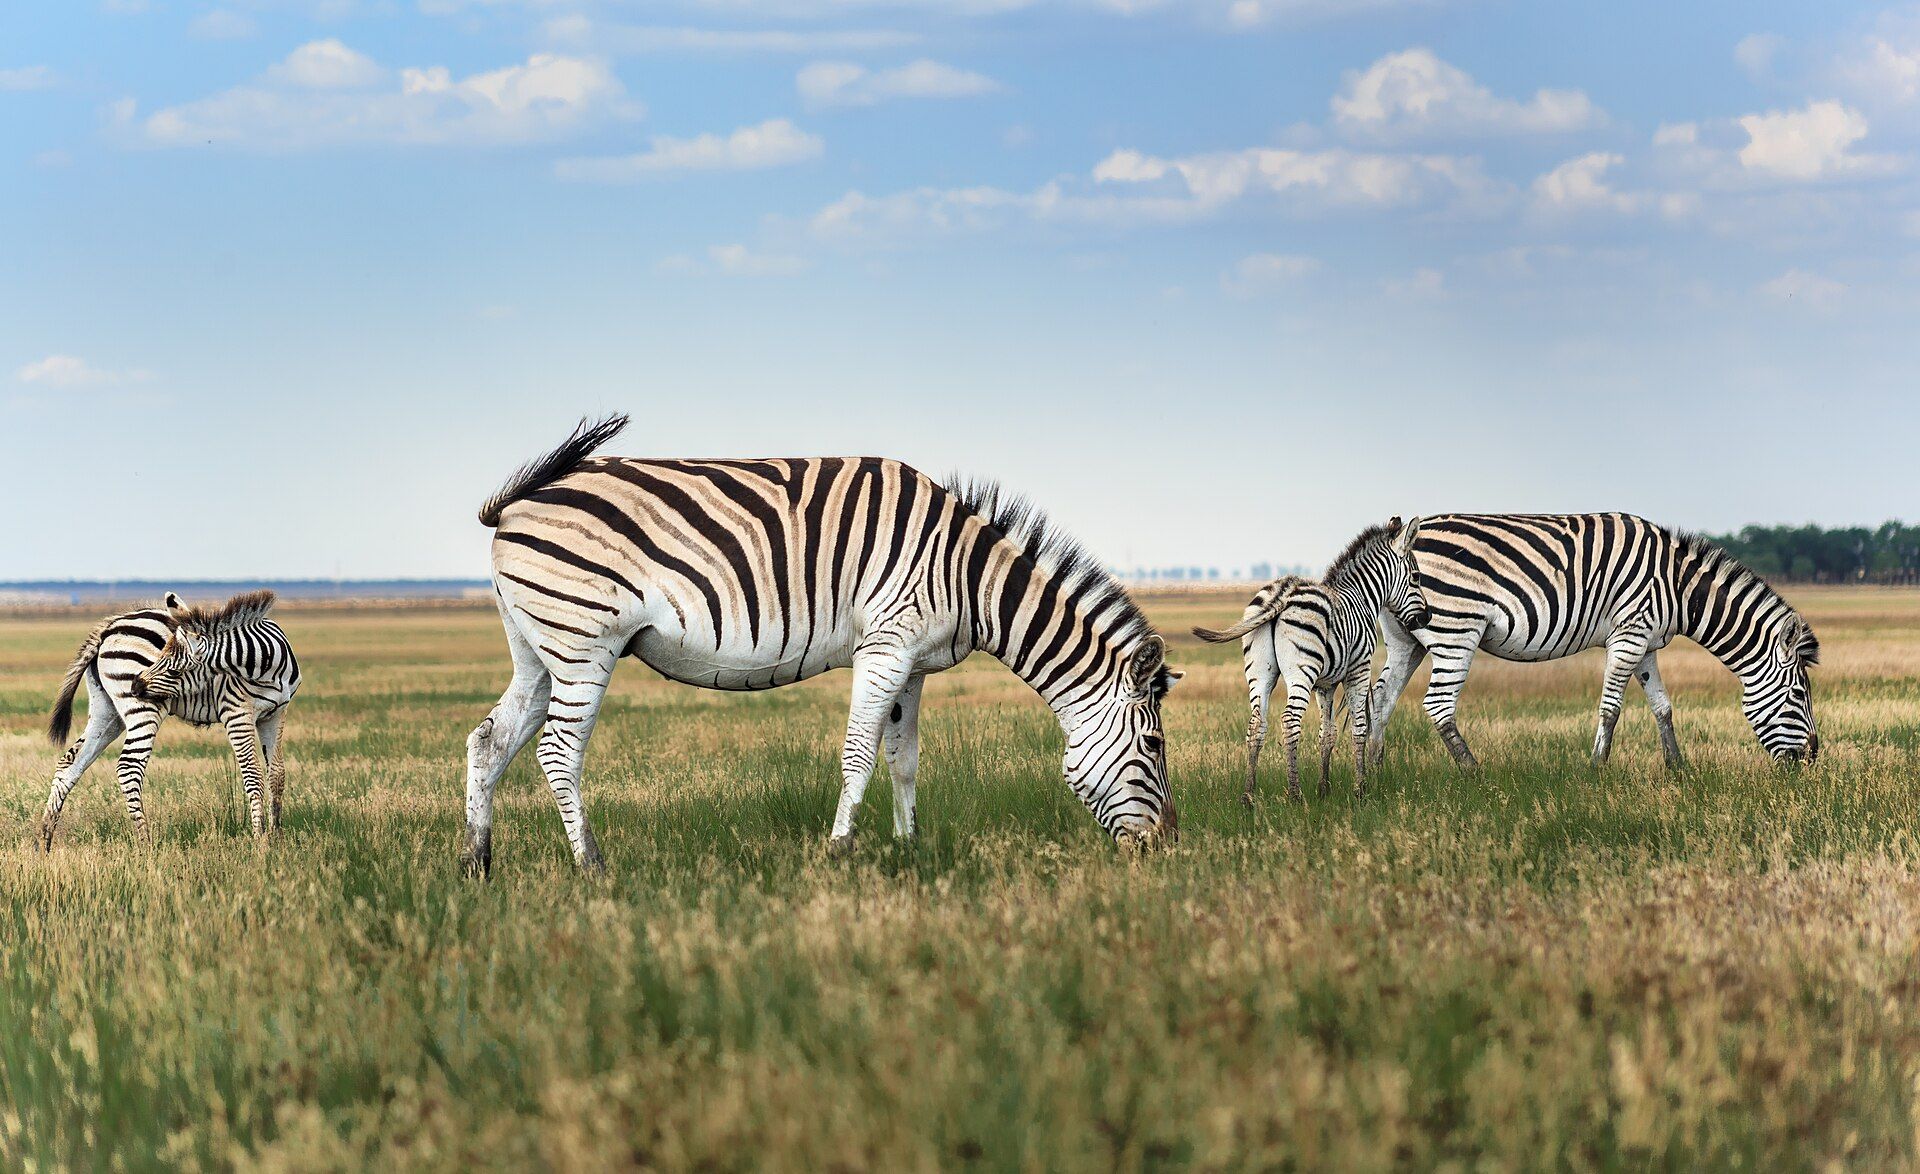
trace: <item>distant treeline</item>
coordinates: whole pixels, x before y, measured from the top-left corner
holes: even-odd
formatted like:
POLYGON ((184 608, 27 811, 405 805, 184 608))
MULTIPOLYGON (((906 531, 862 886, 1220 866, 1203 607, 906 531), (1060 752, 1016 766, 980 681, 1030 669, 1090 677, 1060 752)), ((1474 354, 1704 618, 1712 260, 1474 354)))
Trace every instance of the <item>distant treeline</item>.
POLYGON ((1786 581, 1834 583, 1857 582, 1920 584, 1920 527, 1889 520, 1876 528, 1854 527, 1828 529, 1816 525, 1790 526, 1748 526, 1733 534, 1710 536, 1712 540, 1764 577, 1786 581))

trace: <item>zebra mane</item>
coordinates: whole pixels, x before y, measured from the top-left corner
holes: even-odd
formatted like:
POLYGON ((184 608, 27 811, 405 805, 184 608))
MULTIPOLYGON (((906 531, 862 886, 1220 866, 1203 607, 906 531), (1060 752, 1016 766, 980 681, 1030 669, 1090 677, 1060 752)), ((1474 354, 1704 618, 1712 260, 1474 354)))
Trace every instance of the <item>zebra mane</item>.
POLYGON ((1800 654, 1807 663, 1818 663, 1819 653, 1818 641, 1804 619, 1766 579, 1707 536, 1694 531, 1670 531, 1679 553, 1692 557, 1702 572, 1710 573, 1722 566, 1728 568, 1730 575, 1755 583, 1802 625, 1802 635, 1799 645, 1800 654))
POLYGON ((1085 611, 1113 608, 1119 618, 1112 635, 1120 644, 1127 645, 1154 632, 1149 621, 1125 589, 1081 543, 1058 528, 1032 501, 1021 495, 1005 492, 995 480, 965 479, 954 473, 942 485, 964 506, 1058 580, 1062 593, 1081 592, 1085 611))
POLYGON ((1322 577, 1322 582, 1331 584, 1354 564, 1362 554, 1379 542, 1391 538, 1398 533, 1401 527, 1400 519, 1396 518, 1392 521, 1371 526, 1361 531, 1335 559, 1322 577))
POLYGON ((259 622, 267 617, 276 601, 276 594, 268 588, 238 594, 219 607, 198 606, 175 609, 170 613, 181 625, 209 635, 259 622))

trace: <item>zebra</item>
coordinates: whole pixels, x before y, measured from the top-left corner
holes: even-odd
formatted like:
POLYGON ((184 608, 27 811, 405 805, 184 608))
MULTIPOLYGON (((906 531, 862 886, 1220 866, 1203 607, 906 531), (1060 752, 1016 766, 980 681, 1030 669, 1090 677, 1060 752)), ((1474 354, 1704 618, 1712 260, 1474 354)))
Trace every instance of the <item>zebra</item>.
POLYGON ((1369 732, 1368 689, 1378 616, 1389 613, 1410 628, 1422 628, 1430 618, 1412 548, 1423 522, 1418 517, 1405 524, 1398 517, 1362 532, 1334 562, 1321 583, 1289 575, 1266 584, 1245 607, 1242 620, 1221 632, 1195 626, 1193 635, 1212 644, 1241 639, 1250 710, 1247 732, 1248 768, 1243 803, 1251 807, 1256 787, 1258 761, 1268 729, 1269 699, 1277 681, 1286 682, 1283 721, 1290 800, 1300 801, 1298 753, 1302 719, 1310 693, 1318 695, 1322 718, 1320 796, 1328 794, 1334 738, 1335 689, 1345 685, 1355 749, 1356 793, 1365 796, 1365 750, 1369 732))
POLYGON ((223 724, 242 777, 256 835, 279 828, 285 775, 280 743, 286 711, 301 683, 300 669, 284 631, 268 617, 276 598, 270 590, 238 594, 218 608, 189 607, 172 591, 162 605, 111 617, 92 629, 66 673, 49 722, 50 739, 57 747, 68 739, 75 696, 84 680, 90 700, 84 734, 68 746, 58 762, 41 828, 41 847, 50 849, 67 796, 91 764, 124 729, 126 735, 117 766, 119 785, 138 836, 149 835, 140 791, 161 720, 172 715, 197 726, 223 724))
POLYGON ((1655 655, 1678 635, 1695 640, 1742 680, 1744 713, 1765 750, 1776 759, 1812 762, 1819 752, 1807 669, 1819 661, 1819 643, 1810 625, 1757 575, 1704 537, 1673 531, 1627 513, 1567 515, 1452 514, 1427 519, 1415 548, 1433 604, 1433 622, 1418 634, 1389 619, 1383 624, 1387 656, 1372 693, 1370 757, 1382 756, 1384 725, 1420 660, 1430 651, 1435 659, 1424 707, 1456 762, 1470 768, 1477 762, 1455 722, 1458 697, 1476 649, 1510 661, 1545 661, 1604 646, 1607 660, 1591 761, 1606 763, 1629 678, 1639 681, 1656 721, 1666 765, 1675 770, 1685 767, 1655 655))
POLYGON ((545 726, 537 751, 577 865, 597 872, 605 867, 580 797, 581 766, 614 666, 623 655, 636 657, 669 679, 709 689, 762 690, 788 685, 833 668, 852 668, 851 702, 841 757, 842 788, 828 843, 832 855, 852 850, 855 818, 880 749, 894 781, 894 835, 914 835, 919 711, 925 678, 980 650, 1000 658, 1050 705, 1065 731, 1064 775, 1068 784, 1120 847, 1143 848, 1176 838, 1178 819, 1166 775, 1160 703, 1180 674, 1166 667, 1164 640, 1096 560, 1025 501, 988 482, 935 482, 902 462, 877 457, 769 459, 657 459, 590 457, 628 423, 619 415, 579 426, 563 444, 517 471, 479 512, 492 529, 492 579, 515 671, 500 701, 469 737, 463 865, 472 876, 490 873, 494 787, 512 759, 545 726))

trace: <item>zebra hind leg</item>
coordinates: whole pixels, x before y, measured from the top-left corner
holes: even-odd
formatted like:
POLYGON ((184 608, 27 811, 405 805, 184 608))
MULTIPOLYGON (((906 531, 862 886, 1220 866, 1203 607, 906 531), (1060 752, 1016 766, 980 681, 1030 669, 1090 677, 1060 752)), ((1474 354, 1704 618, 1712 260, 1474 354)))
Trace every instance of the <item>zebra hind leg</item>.
POLYGON ((539 758, 557 805, 577 865, 586 872, 604 872, 604 863, 582 801, 580 782, 586 748, 592 734, 618 654, 618 649, 576 649, 587 663, 558 665, 566 674, 551 671, 552 689, 546 712, 546 724, 538 745, 539 758))
POLYGON ((484 878, 490 874, 494 790, 513 759, 537 733, 544 722, 551 691, 551 676, 509 623, 510 643, 515 649, 515 676, 495 707, 468 738, 465 840, 461 858, 462 870, 471 877, 484 878))
POLYGON ((1469 769, 1477 767, 1478 762, 1456 724, 1458 699, 1472 660, 1476 645, 1464 647, 1445 646, 1432 649, 1434 662, 1424 706, 1436 729, 1458 766, 1469 769))
POLYGON ((54 775, 40 830, 40 841, 43 850, 50 850, 64 805, 72 789, 90 766, 123 729, 121 720, 104 694, 95 689, 91 696, 87 726, 81 737, 71 744, 61 756, 54 775))
POLYGON ((1321 716, 1319 740, 1320 760, 1320 770, 1319 797, 1324 798, 1329 794, 1331 769, 1335 739, 1334 719, 1335 711, 1335 690, 1330 687, 1318 692, 1321 716))

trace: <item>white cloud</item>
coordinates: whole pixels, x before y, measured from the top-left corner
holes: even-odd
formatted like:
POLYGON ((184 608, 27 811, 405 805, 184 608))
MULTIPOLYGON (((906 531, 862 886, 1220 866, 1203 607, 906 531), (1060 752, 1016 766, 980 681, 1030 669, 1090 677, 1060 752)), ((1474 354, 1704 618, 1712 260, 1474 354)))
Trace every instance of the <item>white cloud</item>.
POLYGON ((1764 79, 1770 72, 1775 59, 1787 44, 1785 38, 1772 33, 1755 33, 1742 38, 1736 45, 1734 51, 1734 59, 1748 75, 1756 80, 1764 79))
POLYGON ((1424 48, 1415 48, 1382 57, 1365 70, 1347 72, 1342 89, 1330 102, 1336 123, 1348 132, 1375 138, 1398 138, 1425 135, 1556 133, 1594 126, 1603 121, 1603 115, 1581 91, 1541 89, 1526 103, 1496 97, 1468 74, 1424 48))
POLYGON ((1317 258, 1295 254, 1256 253, 1243 258, 1229 271, 1222 276, 1222 288, 1236 297, 1248 297, 1294 284, 1319 271, 1322 266, 1317 258))
POLYGON ((254 36, 258 30, 257 22, 249 15, 229 9, 211 9, 197 16, 189 24, 188 31, 191 36, 207 40, 227 40, 244 39, 254 36))
POLYGON ((678 26, 627 25, 598 22, 578 13, 552 18, 542 27, 547 40, 592 52, 622 55, 692 52, 731 54, 767 53, 782 54, 858 53, 897 49, 917 44, 922 38, 916 34, 887 29, 769 29, 678 26))
POLYGON ((329 38, 304 44, 295 49, 282 61, 269 68, 266 74, 267 79, 292 87, 311 89, 337 89, 364 88, 379 84, 387 73, 370 58, 348 47, 338 40, 329 38))
POLYGON ((1850 154, 1851 147, 1868 133, 1865 116, 1835 100, 1814 101, 1801 110, 1745 115, 1736 120, 1750 140, 1737 154, 1741 165, 1750 172, 1790 180, 1819 180, 1849 173, 1884 169, 1884 160, 1850 154))
POLYGON ((445 145, 523 143, 558 137, 602 117, 638 115, 638 105, 623 101, 621 83, 599 62, 551 54, 533 54, 526 63, 455 79, 446 67, 406 68, 394 74, 334 39, 302 45, 258 80, 196 101, 154 112, 138 125, 146 142, 162 146, 213 144, 264 150, 293 150, 363 144, 445 145))
POLYGON ((1342 209, 1372 210, 1439 207, 1480 211, 1506 202, 1511 189, 1483 176, 1476 161, 1445 156, 1253 148, 1165 159, 1129 149, 1113 152, 1091 171, 1091 187, 1062 179, 1025 193, 987 186, 960 188, 924 187, 876 197, 855 189, 812 216, 809 229, 816 236, 843 241, 984 230, 1021 220, 1045 223, 1097 224, 1109 227, 1187 223, 1220 214, 1238 201, 1268 198, 1285 211, 1306 214, 1342 209))
POLYGON ((1093 179, 1104 184, 1170 186, 1204 211, 1253 195, 1277 195, 1301 207, 1403 207, 1454 198, 1477 199, 1492 196, 1497 186, 1485 178, 1476 161, 1445 155, 1367 153, 1341 149, 1301 150, 1278 148, 1254 148, 1167 159, 1131 150, 1115 151, 1093 169, 1093 179))
POLYGON ((1622 191, 1612 186, 1607 177, 1609 172, 1627 162, 1622 155, 1605 152, 1591 152, 1567 161, 1536 178, 1531 187, 1534 211, 1545 216, 1577 215, 1582 213, 1603 212, 1626 215, 1655 211, 1671 220, 1692 216, 1698 210, 1699 197, 1691 192, 1622 191))
POLYGON ((17 370, 16 377, 20 382, 58 388, 77 388, 107 386, 148 379, 150 374, 141 370, 115 371, 95 367, 79 357, 65 354, 51 354, 41 359, 27 364, 17 370))
POLYGON ((865 106, 896 98, 954 98, 976 96, 999 91, 1001 85, 985 75, 922 58, 894 68, 873 70, 854 63, 820 61, 804 66, 796 76, 796 88, 801 97, 811 106, 865 106))
POLYGON ((1795 268, 1759 285, 1760 292, 1775 299, 1817 309, 1828 309, 1846 293, 1848 288, 1845 284, 1819 275, 1795 268))
POLYGON ((0 68, 0 92, 12 91, 16 92, 50 88, 57 80, 57 74, 51 67, 40 65, 9 68, 0 68))
POLYGON ((688 276, 717 275, 727 277, 760 278, 793 276, 805 271, 807 263, 804 258, 793 255, 756 252, 743 244, 734 243, 711 246, 706 252, 706 258, 703 262, 685 254, 666 257, 656 267, 656 271, 665 275, 688 276))
POLYGON ((1841 72, 1863 96, 1874 98, 1883 103, 1908 104, 1920 99, 1920 38, 1909 44, 1897 44, 1885 37, 1877 36, 1869 39, 1859 52, 1839 65, 1841 72))
POLYGON ((620 182, 660 177, 689 171, 752 170, 792 165, 819 157, 825 148, 822 140, 784 119, 773 119, 754 126, 740 128, 725 136, 708 133, 693 138, 653 137, 647 151, 623 156, 588 157, 560 160, 555 166, 556 175, 561 179, 594 182, 620 182))

